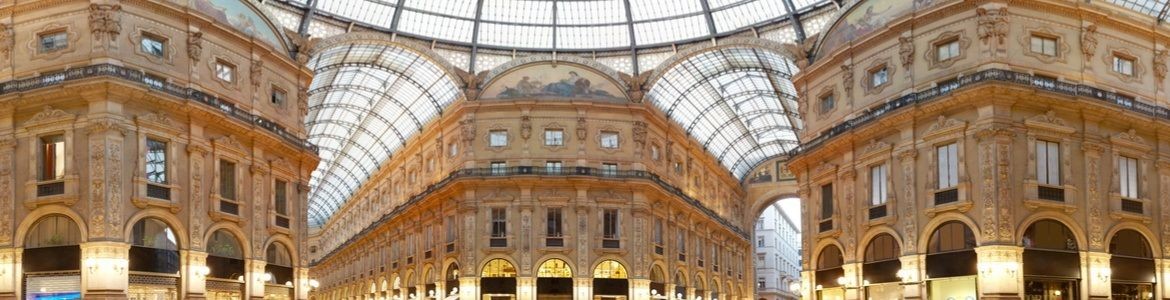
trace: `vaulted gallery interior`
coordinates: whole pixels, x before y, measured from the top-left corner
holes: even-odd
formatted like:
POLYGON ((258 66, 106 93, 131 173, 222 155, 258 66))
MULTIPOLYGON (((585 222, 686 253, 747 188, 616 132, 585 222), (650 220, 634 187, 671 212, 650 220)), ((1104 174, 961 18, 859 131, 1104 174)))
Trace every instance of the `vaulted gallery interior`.
POLYGON ((1170 3, 1162 0, 68 0, 0 1, 0 299, 559 299, 624 300, 931 299, 1170 299, 1170 185, 1170 23, 1170 3))

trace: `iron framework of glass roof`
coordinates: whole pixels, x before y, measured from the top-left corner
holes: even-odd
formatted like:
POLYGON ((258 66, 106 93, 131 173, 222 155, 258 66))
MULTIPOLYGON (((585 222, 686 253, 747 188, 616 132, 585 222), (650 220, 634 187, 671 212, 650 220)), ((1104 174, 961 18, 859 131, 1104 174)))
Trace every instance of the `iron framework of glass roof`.
POLYGON ((312 174, 309 213, 310 226, 320 226, 351 197, 354 192, 398 149, 405 145, 407 140, 422 130, 424 125, 441 114, 444 108, 460 97, 459 85, 438 65, 419 54, 396 46, 367 44, 363 45, 344 45, 322 50, 307 63, 315 74, 309 90, 309 113, 306 119, 310 142, 318 146, 321 162, 312 174))
POLYGON ((1156 18, 1160 22, 1165 22, 1168 18, 1168 12, 1170 12, 1170 1, 1166 0, 1104 0, 1107 2, 1139 12, 1156 18))
POLYGON ((713 50, 695 55, 667 69, 651 88, 647 96, 650 102, 679 124, 736 177, 742 178, 759 163, 770 158, 787 153, 799 145, 796 132, 802 125, 797 115, 796 91, 790 79, 796 69, 788 59, 773 52, 752 48, 733 47, 713 50))
MULTIPOLYGON (((831 0, 442 0, 280 0, 305 10, 306 15, 324 16, 396 34, 452 44, 493 49, 542 51, 556 50, 569 51, 593 51, 626 50, 674 45, 729 35, 762 25, 793 18, 801 12, 828 5, 831 0)), ((307 23, 302 21, 302 34, 307 23)))

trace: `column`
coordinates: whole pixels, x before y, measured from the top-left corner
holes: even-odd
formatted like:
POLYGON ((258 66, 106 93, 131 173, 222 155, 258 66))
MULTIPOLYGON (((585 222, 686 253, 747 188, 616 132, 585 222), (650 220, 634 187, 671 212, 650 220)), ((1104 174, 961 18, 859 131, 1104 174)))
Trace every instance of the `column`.
POLYGON ((847 263, 842 266, 844 273, 843 275, 844 281, 843 285, 844 289, 844 300, 855 300, 860 299, 860 275, 861 263, 847 263))
POLYGON ((300 300, 304 300, 309 298, 309 293, 312 288, 309 283, 310 281, 309 273, 309 269, 305 267, 298 267, 293 270, 295 275, 294 281, 295 291, 294 291, 296 299, 300 300))
POLYGON ((1081 252, 1084 268, 1083 271, 1087 273, 1084 281, 1088 287, 1088 299, 1108 299, 1111 295, 1111 278, 1112 272, 1110 264, 1111 255, 1109 253, 1095 252, 1081 252))
POLYGON ((1154 299, 1164 299, 1168 298, 1167 295, 1170 295, 1170 290, 1165 283, 1170 282, 1166 280, 1170 279, 1170 259, 1158 259, 1155 261, 1156 267, 1156 273, 1160 280, 1155 280, 1160 284, 1155 284, 1156 290, 1154 299))
POLYGON ((88 242, 80 244, 82 260, 81 283, 85 290, 84 299, 127 299, 126 293, 129 279, 128 270, 128 257, 130 245, 119 242, 88 242))
POLYGON ((529 276, 519 276, 516 278, 517 286, 516 290, 517 296, 517 300, 536 300, 536 278, 529 276))
POLYGON ((477 300, 479 292, 478 291, 478 277, 459 277, 459 292, 461 300, 477 300))
POLYGON ((899 257, 902 266, 897 275, 902 279, 903 295, 903 299, 912 300, 924 298, 925 293, 923 293, 924 283, 922 280, 925 276, 925 255, 912 254, 899 257))
POLYGON ((573 278, 573 292, 574 294, 573 299, 578 300, 587 300, 592 299, 592 278, 573 278))
POLYGON ((976 252, 978 259, 978 273, 977 282, 980 299, 1019 299, 1022 291, 1022 256, 1023 248, 1018 246, 998 245, 976 247, 976 252))
POLYGON ((664 285, 664 287, 665 291, 659 291, 659 294, 666 296, 667 296, 668 299, 676 299, 676 294, 675 290, 677 286, 672 283, 668 283, 664 285))
POLYGON ((22 253, 23 249, 19 248, 8 248, 0 250, 0 299, 17 299, 21 293, 22 263, 22 253))
MULTIPOLYGON (((806 269, 801 272, 800 291, 799 291, 801 299, 812 299, 812 294, 815 287, 815 283, 814 272, 809 270, 807 266, 805 266, 806 269)), ((807 264, 807 262, 803 264, 807 264)))
POLYGON ((186 289, 182 293, 185 299, 204 299, 206 291, 206 276, 209 276, 210 270, 206 264, 207 253, 193 250, 181 250, 180 254, 182 261, 182 272, 186 275, 181 278, 182 282, 182 287, 186 289))
POLYGON ((646 279, 627 279, 629 284, 629 289, 628 294, 630 295, 630 299, 649 299, 650 295, 650 280, 646 279))
POLYGON ((690 300, 695 299, 696 293, 696 289, 693 287, 687 287, 684 295, 684 299, 686 299, 690 300))
POLYGON ((247 271, 245 278, 245 289, 247 292, 247 297, 251 299, 263 299, 265 291, 266 274, 264 270, 266 263, 265 261, 252 259, 247 259, 245 262, 245 268, 247 271))

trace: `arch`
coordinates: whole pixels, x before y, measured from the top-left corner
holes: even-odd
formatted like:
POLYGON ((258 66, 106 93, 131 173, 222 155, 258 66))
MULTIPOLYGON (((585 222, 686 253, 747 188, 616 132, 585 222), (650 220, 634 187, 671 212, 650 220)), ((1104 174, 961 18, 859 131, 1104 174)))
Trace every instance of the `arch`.
POLYGON ((734 47, 751 47, 769 51, 784 56, 789 59, 792 59, 788 53, 780 51, 779 49, 784 49, 784 45, 778 42, 766 39, 750 37, 737 37, 731 38, 721 39, 718 45, 712 45, 705 43, 700 43, 685 47, 671 56, 661 62, 651 70, 645 70, 652 73, 647 80, 645 85, 650 86, 660 79, 664 71, 674 67, 678 64, 696 55, 713 50, 734 47))
POLYGON ((1156 251, 1155 246, 1160 244, 1156 238, 1157 235, 1141 224, 1130 221, 1125 221, 1114 225, 1107 233, 1106 236, 1105 245, 1108 245, 1116 234, 1124 230, 1132 230, 1140 234, 1145 240, 1150 250, 1152 256, 1150 257, 1156 259, 1161 258, 1161 251, 1156 251))
POLYGON ((573 277, 573 268, 566 261, 556 258, 550 258, 545 260, 539 265, 537 273, 537 278, 569 278, 573 277))
POLYGON ((893 234, 883 232, 875 235, 868 239, 868 241, 862 251, 857 257, 861 257, 863 262, 869 262, 891 260, 891 259, 896 260, 900 255, 900 243, 893 234), (882 250, 883 247, 893 248, 888 251, 882 250))
POLYGON ((702 272, 700 271, 701 272, 696 272, 696 273, 693 280, 692 287, 696 289, 697 290, 706 290, 707 286, 707 283, 704 277, 702 272))
POLYGON ((844 265, 844 252, 840 247, 834 246, 821 248, 817 253, 817 258, 813 261, 816 270, 839 268, 844 265))
MULTIPOLYGON (((479 86, 485 88, 490 85, 501 76, 514 70, 516 70, 528 65, 544 62, 551 62, 556 64, 567 63, 578 65, 581 67, 595 71, 608 79, 611 83, 621 87, 624 81, 621 76, 620 73, 606 65, 594 60, 571 55, 554 56, 547 54, 535 54, 511 60, 499 65, 484 73, 479 86)), ((622 97, 629 97, 623 93, 622 97)))
POLYGON ((230 231, 221 229, 212 232, 207 242, 208 251, 209 255, 238 259, 244 259, 248 257, 244 255, 242 247, 244 248, 241 238, 230 231), (238 254, 232 252, 238 252, 238 254))
POLYGON ((555 253, 548 253, 537 258, 535 261, 540 262, 531 267, 537 268, 545 262, 552 259, 556 259, 560 260, 565 263, 565 265, 573 271, 572 276, 583 275, 581 276, 587 275, 589 270, 583 268, 579 268, 570 257, 563 254, 555 253))
POLYGON ((675 271, 673 278, 673 282, 676 286, 683 287, 689 286, 689 279, 684 268, 680 267, 675 271))
POLYGON ((757 199, 768 199, 763 201, 757 201, 751 204, 751 216, 761 216, 768 207, 777 205, 782 201, 789 199, 795 199, 798 201, 803 201, 796 192, 798 187, 794 183, 787 185, 791 187, 791 191, 783 188, 770 189, 757 199))
POLYGON ((295 261, 292 257, 290 247, 283 243, 278 241, 274 241, 268 244, 265 251, 265 262, 268 264, 274 264, 278 266, 291 267, 295 265, 295 261))
POLYGON ((1070 250, 1075 251, 1080 248, 1075 232, 1066 224, 1057 219, 1036 219, 1022 230, 1024 235, 1019 239, 1021 245, 1026 249, 1070 250), (1036 230, 1047 230, 1042 233, 1037 233, 1036 230), (1070 246, 1066 239, 1071 239, 1072 244, 1070 246), (1060 232, 1053 232, 1054 230, 1060 232))
POLYGON ((660 263, 656 263, 651 265, 651 269, 649 273, 647 278, 652 282, 666 283, 668 279, 665 274, 664 267, 660 263))
POLYGON ((203 244, 207 249, 210 254, 210 241, 214 233, 220 230, 224 230, 232 234, 240 244, 243 258, 253 257, 253 252, 252 254, 250 244, 246 238, 247 236, 237 225, 225 221, 223 222, 218 222, 209 227, 205 232, 204 240, 203 244))
POLYGON ((180 249, 188 249, 190 244, 188 232, 182 226, 184 223, 167 210, 153 207, 148 208, 141 210, 127 219, 126 227, 123 229, 127 244, 133 241, 130 240, 132 234, 133 226, 139 221, 143 219, 150 218, 156 219, 168 225, 175 235, 180 249))
POLYGON ((444 276, 445 280, 457 280, 460 272, 460 268, 458 262, 453 259, 446 263, 446 267, 444 269, 444 276))
POLYGON ((508 277, 516 277, 517 273, 515 266, 508 258, 493 258, 485 261, 480 267, 480 277, 483 278, 508 277))
POLYGON ((841 243, 835 238, 829 238, 827 239, 823 239, 817 242, 817 244, 814 248, 814 251, 810 253, 810 260, 807 265, 812 266, 814 271, 816 267, 815 262, 819 261, 821 252, 828 247, 832 246, 838 249, 845 249, 841 243))
MULTIPOLYGON (((974 233, 979 233, 980 229, 972 219, 964 214, 953 212, 944 212, 946 213, 941 213, 932 218, 922 227, 923 231, 919 234, 917 248, 918 246, 917 253, 927 253, 930 238, 938 227, 947 222, 952 221, 956 221, 964 223, 974 233)), ((974 238, 977 246, 983 243, 979 234, 975 234, 974 238)))
POLYGON ((293 249, 297 249, 292 245, 297 245, 291 238, 281 232, 276 234, 272 234, 264 243, 266 248, 270 245, 274 243, 281 243, 286 246, 289 251, 290 256, 294 265, 299 263, 299 253, 293 249))
POLYGON ((356 44, 375 44, 399 47, 411 50, 421 55, 435 64, 443 67, 447 75, 453 78, 458 78, 459 68, 448 61, 441 55, 430 48, 430 47, 418 44, 405 39, 399 39, 393 40, 388 36, 384 34, 374 32, 358 31, 354 31, 325 38, 318 41, 310 48, 301 51, 311 56, 318 56, 320 50, 356 44))
POLYGON ((1015 241, 1022 242, 1027 229, 1037 222, 1043 220, 1052 220, 1060 223, 1070 230, 1079 248, 1084 248, 1088 243, 1087 238, 1081 233, 1085 232, 1083 228, 1077 222, 1067 215, 1062 213, 1050 211, 1040 211, 1030 215, 1021 222, 1017 227, 1017 232, 1015 236, 1015 241))
POLYGON ((594 265, 592 278, 597 279, 597 278, 614 279, 629 279, 629 273, 626 267, 619 261, 611 259, 606 259, 594 265))
POLYGON ((1150 241, 1144 234, 1136 230, 1126 228, 1118 230, 1111 235, 1108 241, 1108 251, 1110 254, 1131 257, 1154 259, 1154 250, 1150 241))
POLYGON ((434 265, 429 263, 422 267, 421 275, 419 277, 419 281, 424 284, 431 284, 435 283, 437 278, 435 276, 434 265))
POLYGON ((87 225, 82 217, 71 209, 59 204, 52 204, 40 207, 28 213, 21 221, 17 228, 13 241, 15 248, 23 248, 28 232, 35 223, 45 216, 56 214, 63 215, 72 220, 77 226, 80 234, 79 238, 81 243, 88 241, 88 230, 87 225))
POLYGON ((24 248, 40 248, 66 246, 78 246, 82 243, 80 230, 77 222, 65 215, 61 214, 50 214, 41 217, 34 222, 29 233, 22 238, 24 246, 24 248), (42 237, 40 233, 48 233, 49 237, 42 237), (29 240, 36 238, 36 241, 29 240))
POLYGON ((867 247, 873 240, 875 238, 882 235, 888 235, 896 242, 895 246, 901 251, 906 251, 906 249, 902 249, 903 242, 898 232, 888 225, 878 225, 870 228, 866 231, 861 240, 861 245, 868 245, 855 250, 859 251, 853 257, 860 257, 864 259, 867 247))

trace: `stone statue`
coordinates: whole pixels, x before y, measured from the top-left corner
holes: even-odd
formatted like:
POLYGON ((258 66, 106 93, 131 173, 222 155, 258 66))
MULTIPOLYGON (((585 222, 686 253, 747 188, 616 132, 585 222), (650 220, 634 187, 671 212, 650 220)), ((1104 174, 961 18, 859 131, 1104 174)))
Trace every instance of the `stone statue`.
POLYGON ((121 31, 120 16, 121 5, 117 4, 110 5, 108 4, 91 4, 89 19, 91 30, 95 40, 100 41, 108 38, 109 41, 114 41, 121 31))

